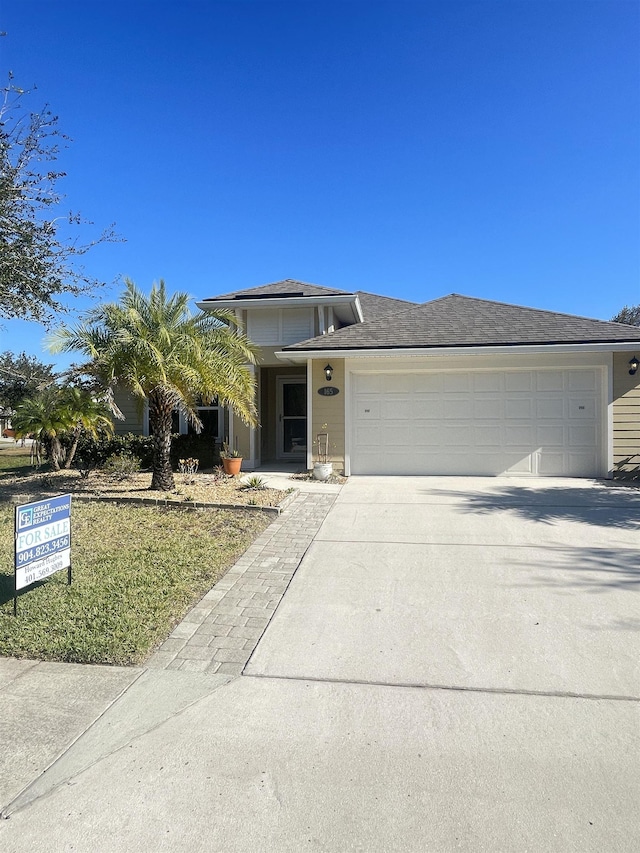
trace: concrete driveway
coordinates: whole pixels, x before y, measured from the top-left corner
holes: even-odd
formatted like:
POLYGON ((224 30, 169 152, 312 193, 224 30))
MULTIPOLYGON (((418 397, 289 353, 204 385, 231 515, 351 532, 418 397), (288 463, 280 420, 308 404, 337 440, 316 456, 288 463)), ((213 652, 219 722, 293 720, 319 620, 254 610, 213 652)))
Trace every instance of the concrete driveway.
POLYGON ((245 672, 255 675, 584 696, 640 697, 640 490, 578 480, 506 480, 467 478, 353 478, 342 491, 245 672))
POLYGON ((0 828, 0 848, 8 853, 38 850, 121 851, 309 851, 504 852, 635 851, 640 848, 639 783, 640 491, 581 481, 527 481, 436 478, 351 478, 328 515, 240 678, 153 671, 137 673, 133 683, 35 784, 0 828))

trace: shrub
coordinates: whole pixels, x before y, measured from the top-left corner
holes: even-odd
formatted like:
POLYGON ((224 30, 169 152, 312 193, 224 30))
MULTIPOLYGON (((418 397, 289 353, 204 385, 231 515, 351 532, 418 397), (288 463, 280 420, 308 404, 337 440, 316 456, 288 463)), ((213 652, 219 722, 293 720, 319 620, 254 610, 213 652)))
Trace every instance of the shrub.
POLYGON ((152 443, 153 438, 129 433, 124 435, 117 435, 110 438, 104 438, 97 440, 89 436, 81 437, 76 454, 82 460, 83 468, 89 467, 104 466, 108 458, 115 454, 125 454, 138 459, 142 468, 151 467, 153 450, 152 443))
POLYGON ((247 490, 262 490, 266 488, 267 484, 265 480, 261 477, 257 475, 252 475, 245 480, 241 488, 247 490))
POLYGON ((211 436, 203 435, 174 435, 172 436, 171 453, 171 459, 174 470, 179 468, 179 459, 195 458, 199 460, 200 470, 210 470, 220 463, 220 448, 211 436))
POLYGON ((140 460, 136 457, 126 453, 121 452, 110 455, 103 465, 103 470, 114 479, 121 480, 125 480, 139 472, 141 467, 140 460))

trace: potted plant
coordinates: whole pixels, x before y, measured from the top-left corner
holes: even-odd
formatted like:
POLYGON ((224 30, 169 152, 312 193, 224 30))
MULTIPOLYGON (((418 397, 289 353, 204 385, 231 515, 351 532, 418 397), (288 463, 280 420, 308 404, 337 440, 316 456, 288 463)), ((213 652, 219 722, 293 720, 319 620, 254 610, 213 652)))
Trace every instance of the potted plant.
POLYGON ((223 443, 223 448, 220 454, 225 474, 233 476, 237 476, 240 472, 243 459, 242 455, 237 448, 230 448, 227 442, 223 443))
MULTIPOLYGON (((330 477, 332 473, 332 462, 328 461, 329 453, 329 447, 328 432, 317 433, 315 443, 317 450, 316 458, 313 469, 313 478, 320 481, 327 481, 330 477)), ((326 430, 328 424, 323 424, 321 429, 326 430)))

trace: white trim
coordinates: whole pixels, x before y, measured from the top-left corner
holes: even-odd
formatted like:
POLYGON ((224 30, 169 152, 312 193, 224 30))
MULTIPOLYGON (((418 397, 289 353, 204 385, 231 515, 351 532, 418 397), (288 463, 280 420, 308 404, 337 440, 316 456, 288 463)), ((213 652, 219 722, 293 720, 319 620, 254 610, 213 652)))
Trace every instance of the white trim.
POLYGON ((445 356, 455 356, 462 357, 469 356, 523 354, 604 352, 640 350, 640 341, 620 343, 609 343, 513 345, 454 347, 395 348, 391 349, 336 349, 326 348, 322 350, 306 351, 277 351, 273 354, 279 359, 292 362, 303 362, 309 359, 343 358, 347 359, 364 358, 440 357, 445 356))
POLYGON ((352 406, 351 402, 352 384, 352 371, 345 369, 344 382, 344 434, 345 440, 344 451, 345 455, 344 462, 344 476, 350 476, 351 446, 352 406))
POLYGON ((222 308, 235 310, 274 307, 295 307, 319 305, 343 304, 352 305, 354 316, 362 323, 362 312, 358 296, 354 294, 335 294, 333 295, 288 297, 284 296, 278 297, 277 296, 260 298, 244 298, 204 301, 196 302, 196 307, 204 311, 214 311, 222 308))
POLYGON ((611 479, 614 473, 613 420, 614 396, 613 365, 613 354, 612 354, 605 369, 603 401, 604 403, 603 424, 606 425, 606 434, 605 438, 606 444, 606 478, 611 479))
POLYGON ((228 412, 228 436, 223 436, 223 443, 227 438, 229 448, 234 449, 234 415, 233 411, 229 407, 228 412))
POLYGON ((306 365, 307 395, 307 439, 306 468, 309 472, 313 466, 313 438, 312 434, 313 422, 313 365, 311 360, 308 360, 306 365))
POLYGON ((318 330, 320 335, 326 334, 325 310, 325 306, 321 305, 317 305, 318 325, 318 330))

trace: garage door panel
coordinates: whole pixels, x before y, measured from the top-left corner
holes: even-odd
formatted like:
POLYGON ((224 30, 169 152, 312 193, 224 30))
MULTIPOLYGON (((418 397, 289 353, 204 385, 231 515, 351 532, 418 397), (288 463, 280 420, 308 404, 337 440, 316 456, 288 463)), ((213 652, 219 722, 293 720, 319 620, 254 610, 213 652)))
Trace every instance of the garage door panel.
POLYGON ((458 420, 463 420, 468 421, 472 412, 469 399, 451 399, 445 397, 442 403, 442 415, 445 419, 458 420))
POLYGON ((534 427, 532 423, 531 425, 507 425, 505 429, 505 444, 507 448, 514 447, 531 448, 534 442, 534 427))
POLYGON ((566 457, 564 453, 558 452, 548 452, 540 455, 538 462, 538 470, 541 476, 565 476, 566 472, 566 457))
POLYGON ((361 374, 353 375, 352 473, 361 474, 386 474, 592 476, 599 475, 601 430, 599 419, 601 408, 600 371, 578 368, 560 370, 492 371, 361 374))
POLYGON ((475 446, 482 447, 501 447, 503 444, 503 431, 501 425, 477 425, 473 427, 473 437, 475 446))
POLYGON ((533 400, 528 397, 515 397, 517 398, 507 399, 505 405, 505 415, 507 419, 519 420, 524 419, 530 419, 533 414, 533 400))
POLYGON ((596 402, 594 398, 589 399, 582 397, 578 398, 570 398, 568 403, 569 415, 570 419, 594 419, 596 414, 596 402))
POLYGON ((470 374, 461 372, 459 373, 443 374, 443 388, 444 392, 465 392, 469 390, 471 382, 470 374))
POLYGON ((591 370, 581 370, 579 371, 565 371, 567 382, 567 387, 569 391, 589 391, 596 392, 598 387, 597 375, 595 371, 591 370))
MULTIPOLYGON (((533 463, 531 454, 526 451, 520 454, 510 453, 504 454, 504 473, 515 475, 525 475, 533 473, 533 463)), ((496 465, 500 464, 500 458, 496 458, 496 465)), ((494 467, 494 475, 496 470, 494 467)))
POLYGON ((443 390, 444 382, 442 374, 413 374, 413 389, 414 393, 434 395, 440 394, 443 390))
POLYGON ((386 392, 390 394, 408 394, 413 392, 413 383, 414 377, 410 374, 383 374, 382 384, 386 392))
POLYGON ((507 372, 505 375, 505 383, 506 391, 511 392, 531 392, 534 386, 533 381, 533 374, 528 371, 523 371, 521 372, 507 372))
POLYGON ((502 420, 504 417, 504 401, 496 397, 483 397, 475 397, 473 404, 473 415, 476 420, 502 420))
POLYGON ((502 392, 504 385, 504 376, 501 374, 480 372, 472 376, 473 390, 477 392, 502 392))
POLYGON ((382 419, 409 420, 414 418, 413 407, 411 399, 407 397, 395 395, 390 395, 382 399, 381 412, 382 419))
POLYGON ((581 426, 570 426, 568 431, 569 441, 569 447, 572 449, 580 446, 592 448, 595 444, 596 438, 596 431, 594 425, 589 424, 581 426))
POLYGON ((357 405, 356 413, 356 422, 371 420, 379 420, 380 416, 381 404, 379 399, 361 399, 356 401, 357 405))
POLYGON ((579 453, 569 452, 567 459, 567 466, 572 476, 585 477, 592 476, 597 464, 596 454, 592 452, 579 453))
POLYGON ((413 399, 413 413, 416 420, 432 418, 432 417, 437 416, 440 408, 440 403, 437 397, 433 399, 420 395, 413 399))
POLYGON ((380 394, 383 390, 382 383, 383 375, 379 374, 363 374, 358 377, 358 389, 359 393, 364 394, 368 393, 375 394, 380 394))
POLYGON ((536 419, 542 419, 563 420, 565 415, 565 397, 560 395, 556 397, 539 397, 535 402, 535 415, 536 419))
POLYGON ((539 371, 536 375, 536 391, 558 391, 562 392, 564 389, 564 371, 555 370, 553 371, 539 371))
POLYGON ((565 427, 561 425, 542 425, 538 424, 536 427, 536 443, 543 448, 562 448, 565 444, 565 427))

